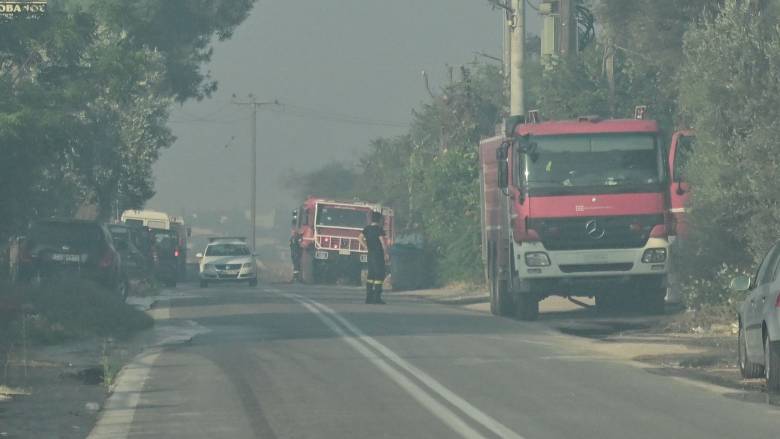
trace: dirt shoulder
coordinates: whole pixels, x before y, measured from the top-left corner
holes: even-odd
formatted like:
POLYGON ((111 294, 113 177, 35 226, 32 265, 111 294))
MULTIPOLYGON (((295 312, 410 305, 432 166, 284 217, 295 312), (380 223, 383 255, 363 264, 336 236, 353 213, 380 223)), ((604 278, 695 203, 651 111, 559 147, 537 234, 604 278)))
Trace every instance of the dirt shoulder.
MULTIPOLYGON (((668 306, 664 316, 633 316, 629 315, 604 317, 596 313, 591 300, 583 300, 586 308, 561 297, 551 297, 541 302, 539 323, 565 334, 582 339, 587 348, 599 354, 626 361, 637 362, 650 372, 666 376, 684 378, 733 390, 733 396, 742 399, 758 399, 765 402, 758 392, 766 390, 762 380, 746 380, 741 378, 737 364, 736 318, 729 310, 716 308, 695 313, 668 306)), ((413 296, 438 303, 456 305, 478 312, 489 313, 489 297, 486 293, 466 287, 456 287, 430 290, 393 293, 402 296, 413 296)))
MULTIPOLYGON (((111 383, 121 368, 147 347, 158 339, 162 328, 158 325, 125 338, 117 339, 107 337, 87 336, 60 341, 55 344, 42 344, 31 339, 28 343, 14 343, 3 356, 5 360, 0 368, 0 438, 46 438, 79 439, 86 437, 92 429, 107 398, 110 394, 111 383)), ((144 298, 130 298, 128 302, 157 320, 160 298, 148 297, 144 298)))

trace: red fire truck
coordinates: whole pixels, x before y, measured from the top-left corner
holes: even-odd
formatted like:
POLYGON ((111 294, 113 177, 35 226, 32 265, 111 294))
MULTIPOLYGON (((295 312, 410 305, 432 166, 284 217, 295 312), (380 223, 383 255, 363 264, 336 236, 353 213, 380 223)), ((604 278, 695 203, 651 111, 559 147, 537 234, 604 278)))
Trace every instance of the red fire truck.
POLYGON ((355 201, 348 202, 309 197, 301 207, 293 212, 293 233, 299 236, 301 276, 302 282, 310 284, 336 280, 343 278, 356 285, 361 284, 361 273, 367 261, 367 250, 360 243, 358 238, 363 228, 370 223, 370 217, 373 210, 383 213, 385 233, 385 249, 389 249, 394 237, 394 217, 393 210, 380 205, 355 201))
POLYGON ((525 321, 538 318, 538 302, 549 295, 595 297, 598 309, 611 309, 628 305, 650 312, 662 312, 666 292, 669 244, 667 234, 668 184, 664 152, 659 140, 659 126, 654 120, 644 120, 644 107, 639 107, 634 119, 603 120, 596 117, 583 117, 576 120, 538 122, 538 114, 530 114, 529 122, 511 126, 506 135, 483 140, 480 144, 483 226, 483 256, 491 298, 491 311, 497 315, 516 315, 525 321))

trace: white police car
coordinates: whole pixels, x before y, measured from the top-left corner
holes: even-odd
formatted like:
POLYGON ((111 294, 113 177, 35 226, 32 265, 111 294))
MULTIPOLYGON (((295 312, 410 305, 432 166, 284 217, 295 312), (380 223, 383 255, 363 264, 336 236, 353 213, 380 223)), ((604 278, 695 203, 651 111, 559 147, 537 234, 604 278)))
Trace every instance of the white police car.
POLYGON ((254 255, 247 245, 244 238, 226 237, 222 238, 210 238, 209 243, 203 253, 198 253, 200 286, 206 288, 210 283, 221 282, 247 282, 251 286, 256 286, 258 281, 257 268, 257 263, 254 255))

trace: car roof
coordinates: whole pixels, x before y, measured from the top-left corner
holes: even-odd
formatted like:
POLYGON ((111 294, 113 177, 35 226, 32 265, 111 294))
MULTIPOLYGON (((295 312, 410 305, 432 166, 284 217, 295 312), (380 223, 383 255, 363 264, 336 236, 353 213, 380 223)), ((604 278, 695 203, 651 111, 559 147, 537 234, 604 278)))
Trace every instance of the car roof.
POLYGON ((247 246, 246 242, 239 240, 218 240, 210 242, 206 245, 209 246, 220 244, 225 244, 242 245, 247 246))

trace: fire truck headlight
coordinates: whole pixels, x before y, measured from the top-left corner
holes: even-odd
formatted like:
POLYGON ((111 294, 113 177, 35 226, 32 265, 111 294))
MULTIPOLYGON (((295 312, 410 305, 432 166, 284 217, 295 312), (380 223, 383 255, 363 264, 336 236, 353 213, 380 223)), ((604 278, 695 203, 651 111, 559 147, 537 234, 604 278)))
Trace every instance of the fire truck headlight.
POLYGON ((647 249, 644 253, 642 257, 642 263, 661 263, 666 261, 667 257, 667 250, 664 248, 656 248, 654 249, 647 249))
POLYGON ((527 266, 532 267, 546 267, 551 265, 550 259, 547 254, 543 252, 533 252, 525 254, 525 261, 527 266))

